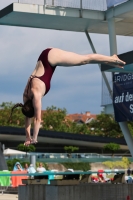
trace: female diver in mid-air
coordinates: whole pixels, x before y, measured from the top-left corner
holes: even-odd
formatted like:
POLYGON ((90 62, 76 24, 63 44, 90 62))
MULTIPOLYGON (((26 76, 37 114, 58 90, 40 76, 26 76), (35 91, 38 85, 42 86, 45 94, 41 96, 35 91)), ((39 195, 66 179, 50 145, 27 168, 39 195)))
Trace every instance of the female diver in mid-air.
POLYGON ((48 48, 43 51, 39 57, 35 68, 33 72, 29 78, 26 86, 24 91, 23 98, 24 105, 19 103, 15 105, 12 109, 11 114, 12 116, 13 109, 19 106, 22 107, 22 112, 25 116, 25 125, 26 139, 24 144, 27 146, 31 144, 33 144, 37 143, 37 138, 40 126, 41 120, 41 100, 43 96, 47 94, 50 89, 50 84, 51 78, 56 68, 56 66, 76 66, 88 64, 93 63, 101 63, 110 65, 116 67, 122 68, 125 64, 125 62, 124 62, 117 57, 117 55, 109 56, 108 56, 97 54, 80 55, 72 52, 63 51, 63 50, 55 48, 48 48), (33 118, 34 116, 34 120, 33 125, 34 123, 33 132, 33 136, 32 138, 30 133, 31 125, 31 118, 33 118))

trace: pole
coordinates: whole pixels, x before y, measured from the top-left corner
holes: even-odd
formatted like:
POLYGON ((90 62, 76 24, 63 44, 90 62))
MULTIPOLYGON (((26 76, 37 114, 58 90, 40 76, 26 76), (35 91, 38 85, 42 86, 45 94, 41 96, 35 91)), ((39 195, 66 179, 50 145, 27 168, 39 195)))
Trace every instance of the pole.
POLYGON ((54 6, 54 0, 52 0, 52 6, 54 6))
POLYGON ((80 0, 80 18, 82 18, 82 0, 80 0))
POLYGON ((46 2, 46 0, 44 0, 44 4, 43 9, 44 14, 45 14, 46 2))
POLYGON ((2 145, 0 141, 0 171, 4 170, 8 170, 8 168, 4 155, 3 156, 2 145))
POLYGON ((36 168, 36 155, 31 155, 30 158, 30 164, 33 164, 34 168, 36 168))

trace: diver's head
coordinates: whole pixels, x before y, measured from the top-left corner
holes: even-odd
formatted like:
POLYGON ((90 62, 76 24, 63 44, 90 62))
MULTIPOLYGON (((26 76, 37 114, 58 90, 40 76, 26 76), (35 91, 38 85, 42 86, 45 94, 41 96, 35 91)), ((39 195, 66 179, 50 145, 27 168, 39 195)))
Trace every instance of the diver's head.
POLYGON ((34 108, 32 102, 32 100, 29 100, 25 102, 24 105, 20 103, 15 104, 12 108, 11 113, 9 118, 9 122, 12 116, 13 110, 17 107, 22 107, 22 110, 21 108, 23 115, 24 115, 29 118, 35 117, 34 116, 34 108))

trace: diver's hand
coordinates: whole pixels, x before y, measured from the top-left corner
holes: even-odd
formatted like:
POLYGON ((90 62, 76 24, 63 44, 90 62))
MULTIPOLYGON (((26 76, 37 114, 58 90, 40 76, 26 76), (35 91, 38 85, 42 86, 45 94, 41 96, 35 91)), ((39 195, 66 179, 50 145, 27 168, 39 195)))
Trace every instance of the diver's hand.
POLYGON ((24 143, 25 146, 29 146, 31 143, 32 139, 30 137, 26 137, 26 139, 24 143))

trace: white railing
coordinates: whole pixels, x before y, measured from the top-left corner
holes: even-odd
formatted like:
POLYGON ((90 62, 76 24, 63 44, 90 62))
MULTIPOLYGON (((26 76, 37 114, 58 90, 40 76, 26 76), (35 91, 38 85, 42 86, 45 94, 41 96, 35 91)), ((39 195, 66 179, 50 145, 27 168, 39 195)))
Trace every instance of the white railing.
POLYGON ((8 5, 15 2, 29 4, 35 4, 39 5, 54 6, 66 7, 75 8, 79 8, 80 10, 84 9, 93 10, 104 11, 113 6, 115 6, 119 4, 123 3, 130 0, 9 0, 1 2, 0 6, 0 10, 7 6, 8 5))
MULTIPOLYGON (((53 159, 54 158, 58 159, 59 158, 77 158, 81 159, 96 158, 112 158, 112 156, 107 154, 106 156, 106 154, 102 155, 104 154, 90 153, 72 153, 70 154, 71 156, 70 155, 69 157, 69 153, 41 153, 33 152, 35 153, 31 153, 27 154, 26 158, 30 158, 31 155, 36 155, 36 157, 42 159, 40 158, 45 158, 45 159, 49 158, 53 159)), ((9 156, 11 157, 5 156, 6 159, 11 159, 16 158, 21 159, 25 158, 25 155, 16 155, 14 156, 9 156)), ((121 158, 122 156, 122 154, 118 155, 113 157, 114 158, 121 158)), ((127 158, 127 155, 126 156, 127 158)))
POLYGON ((36 4, 40 5, 57 6, 63 7, 80 8, 94 10, 96 10, 103 11, 107 9, 107 7, 106 0, 18 0, 19 3, 36 4))

